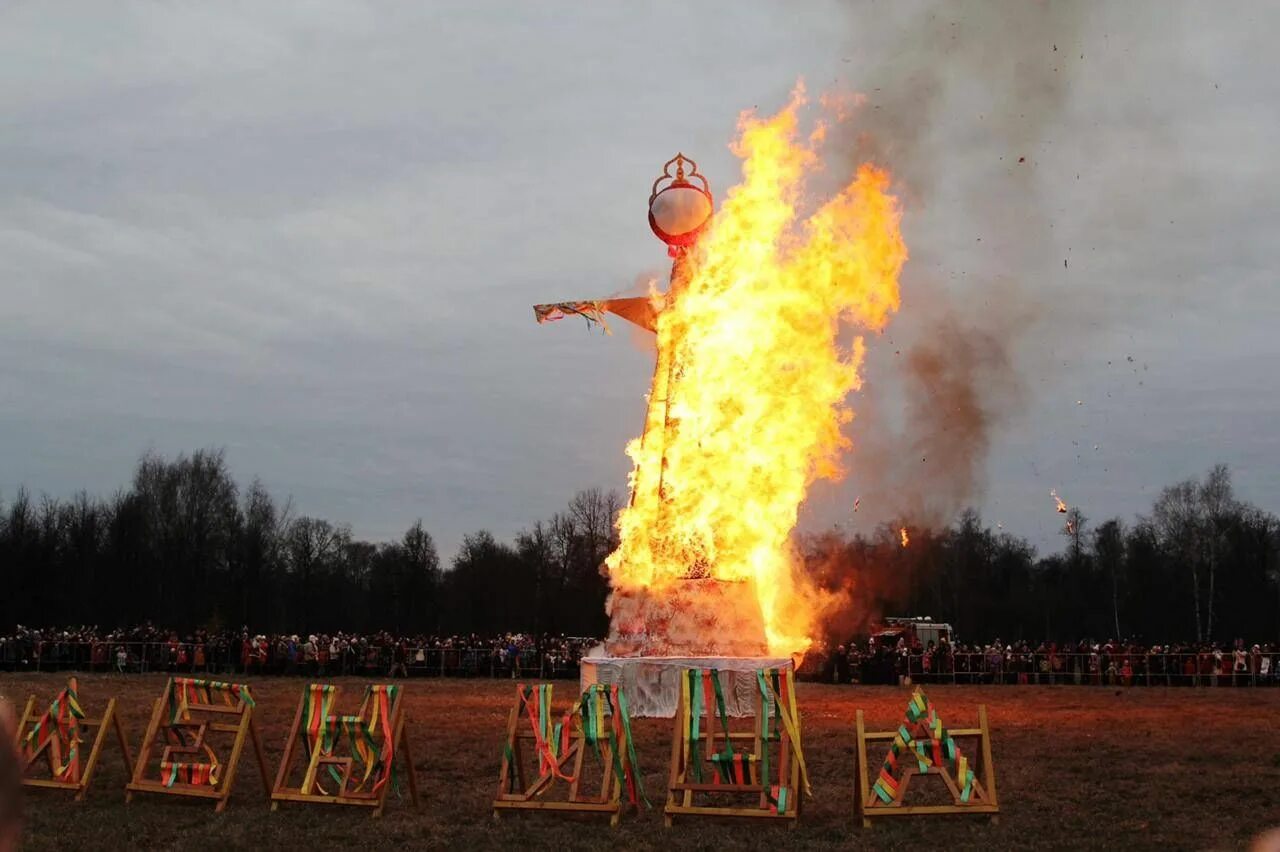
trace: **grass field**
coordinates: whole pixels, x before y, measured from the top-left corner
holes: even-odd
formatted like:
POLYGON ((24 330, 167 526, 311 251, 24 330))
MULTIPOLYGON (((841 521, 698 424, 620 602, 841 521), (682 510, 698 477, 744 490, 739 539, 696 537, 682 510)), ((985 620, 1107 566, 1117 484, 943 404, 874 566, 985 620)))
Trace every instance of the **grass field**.
MULTIPOLYGON (((957 728, 974 722, 977 702, 988 704, 1003 815, 998 826, 980 818, 931 818, 858 828, 852 814, 854 709, 862 707, 872 728, 893 727, 901 717, 908 691, 889 687, 856 688, 802 683, 798 692, 813 793, 797 830, 740 823, 682 823, 665 830, 660 814, 671 728, 668 720, 636 720, 635 733, 645 785, 656 810, 625 818, 621 826, 540 815, 491 820, 505 717, 514 691, 510 681, 415 680, 408 682, 407 705, 424 799, 419 811, 393 797, 381 821, 344 809, 296 806, 271 814, 251 764, 243 761, 229 809, 221 816, 200 801, 144 795, 126 808, 122 791, 125 778, 113 743, 109 743, 88 801, 79 805, 56 793, 38 792, 27 799, 26 849, 179 849, 598 848, 605 843, 622 848, 970 848, 1240 848, 1264 828, 1280 824, 1280 690, 1041 687, 932 687, 929 693, 944 719, 957 728)), ((164 676, 103 676, 80 677, 80 696, 93 716, 109 695, 117 694, 135 751, 164 676)), ((253 681, 259 720, 273 774, 304 680, 265 678, 253 681)), ((0 674, 0 694, 19 704, 33 691, 45 702, 62 686, 62 677, 0 674)), ((557 703, 566 702, 576 685, 560 683, 557 703)), ((345 689, 358 695, 364 682, 352 680, 345 689)))

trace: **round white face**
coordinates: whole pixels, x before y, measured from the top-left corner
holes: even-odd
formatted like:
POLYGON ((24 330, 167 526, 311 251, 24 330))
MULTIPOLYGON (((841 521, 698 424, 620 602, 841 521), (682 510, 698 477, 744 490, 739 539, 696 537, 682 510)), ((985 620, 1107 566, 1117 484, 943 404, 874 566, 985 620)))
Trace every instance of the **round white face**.
POLYGON ((666 188, 656 196, 651 204, 650 209, 658 228, 667 234, 676 237, 694 232, 704 224, 713 212, 711 203, 704 193, 691 186, 666 188))

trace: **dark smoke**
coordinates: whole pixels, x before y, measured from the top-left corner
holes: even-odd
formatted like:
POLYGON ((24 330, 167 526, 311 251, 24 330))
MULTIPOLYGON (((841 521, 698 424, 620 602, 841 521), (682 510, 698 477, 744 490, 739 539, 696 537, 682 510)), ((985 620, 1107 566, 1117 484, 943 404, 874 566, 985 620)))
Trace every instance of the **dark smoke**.
POLYGON ((983 472, 994 428, 1021 409, 1025 396, 1025 384, 1013 360, 1010 344, 1029 321, 1022 315, 994 314, 975 317, 954 310, 942 313, 925 327, 925 337, 906 350, 901 370, 905 400, 905 428, 894 443, 880 451, 888 481, 895 484, 893 502, 900 507, 899 515, 917 526, 935 527, 945 524, 976 495, 984 492, 983 472))
POLYGON ((1022 1, 1008 3, 859 6, 854 28, 882 30, 872 17, 887 14, 897 19, 896 36, 850 76, 867 98, 854 117, 853 162, 881 162, 892 171, 905 208, 904 231, 913 256, 903 277, 903 311, 884 338, 873 342, 855 427, 857 484, 874 517, 892 516, 920 526, 942 526, 983 493, 986 462, 994 432, 1022 412, 1025 400, 1024 343, 1053 303, 1051 269, 1062 263, 1052 232, 1051 201, 1040 194, 1035 171, 1050 157, 1080 52, 1082 5, 1022 1), (963 217, 945 236, 951 246, 963 246, 968 268, 958 270, 947 247, 923 244, 911 229, 943 192, 962 198, 963 217))

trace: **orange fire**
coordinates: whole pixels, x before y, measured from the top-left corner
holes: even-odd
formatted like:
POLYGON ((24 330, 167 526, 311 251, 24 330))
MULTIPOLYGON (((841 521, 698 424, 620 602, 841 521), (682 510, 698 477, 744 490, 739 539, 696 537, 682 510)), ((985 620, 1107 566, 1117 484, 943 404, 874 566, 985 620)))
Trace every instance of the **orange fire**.
POLYGON ((901 545, 904 549, 909 545, 910 541, 907 528, 904 526, 899 529, 901 545))
POLYGON ((800 213, 806 178, 820 169, 824 132, 801 133, 799 112, 807 101, 799 85, 787 106, 771 118, 744 111, 732 150, 742 161, 742 182, 733 188, 689 259, 688 279, 658 317, 658 364, 645 434, 655 429, 663 438, 630 441, 632 500, 619 519, 621 546, 606 560, 614 589, 659 588, 696 573, 719 580, 754 580, 771 654, 801 653, 809 646, 819 603, 795 573, 791 539, 799 508, 812 482, 842 477, 842 457, 851 445, 842 430, 855 416, 847 398, 858 389, 865 342, 848 329, 882 330, 899 306, 899 274, 908 254, 899 230, 900 209, 886 172, 865 163, 843 189, 803 218, 800 213))
POLYGON ((1056 503, 1056 509, 1058 513, 1066 514, 1068 510, 1068 506, 1059 498, 1055 489, 1050 492, 1056 503))

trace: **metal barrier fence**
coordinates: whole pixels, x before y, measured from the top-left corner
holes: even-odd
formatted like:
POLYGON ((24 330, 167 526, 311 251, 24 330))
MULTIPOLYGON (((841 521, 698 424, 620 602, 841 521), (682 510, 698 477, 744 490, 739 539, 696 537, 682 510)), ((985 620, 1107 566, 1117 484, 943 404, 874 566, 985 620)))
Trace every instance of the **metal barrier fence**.
MULTIPOLYGON (((956 652, 948 658, 927 659, 919 654, 890 654, 883 658, 865 657, 851 662, 847 669, 851 683, 894 683, 906 678, 919 683, 1021 685, 1164 686, 1280 686, 1280 652, 1246 653, 1242 668, 1238 669, 1233 655, 1225 651, 1219 661, 1213 655, 1195 652, 1091 654, 1087 653, 1023 654, 956 652)), ((838 666, 828 666, 824 673, 838 680, 840 670, 838 666)))
MULTIPOLYGON (((399 657, 394 646, 350 646, 334 655, 326 650, 307 658, 300 653, 292 660, 271 644, 265 656, 253 654, 246 664, 240 647, 213 643, 207 646, 158 642, 8 641, 0 641, 0 671, 167 672, 226 675, 364 676, 526 678, 578 678, 578 660, 553 651, 521 650, 514 655, 493 647, 409 648, 399 657)), ((1113 654, 1060 653, 1053 655, 955 652, 948 658, 927 659, 920 654, 889 654, 882 658, 865 657, 852 661, 844 670, 830 661, 823 667, 810 658, 800 673, 806 679, 870 684, 896 683, 908 678, 913 682, 951 684, 1137 686, 1280 686, 1280 653, 1246 654, 1243 671, 1236 668, 1234 655, 1224 652, 1220 661, 1207 653, 1113 654)))
POLYGON ((326 650, 306 657, 300 652, 292 658, 270 645, 265 656, 256 652, 245 661, 241 648, 214 643, 207 646, 160 642, 0 641, 0 671, 60 671, 133 673, 168 672, 221 675, 263 675, 405 677, 578 678, 578 661, 558 653, 524 649, 512 655, 497 647, 409 648, 400 656, 394 646, 354 646, 333 654, 326 650))

